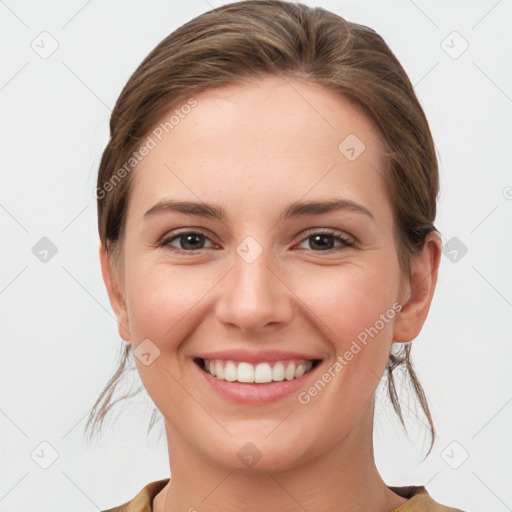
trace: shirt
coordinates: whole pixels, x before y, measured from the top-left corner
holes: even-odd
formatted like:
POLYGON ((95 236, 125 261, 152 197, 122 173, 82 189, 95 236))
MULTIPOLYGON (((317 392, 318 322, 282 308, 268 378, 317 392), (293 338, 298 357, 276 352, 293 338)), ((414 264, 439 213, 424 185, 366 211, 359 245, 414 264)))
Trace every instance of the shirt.
MULTIPOLYGON (((436 502, 429 495, 424 486, 410 486, 408 487, 388 487, 394 492, 403 497, 410 499, 406 502, 390 512, 464 512, 459 509, 447 507, 436 502)), ((152 482, 148 484, 131 500, 122 505, 101 512, 153 512, 152 502, 161 489, 171 480, 169 478, 161 480, 152 482)))

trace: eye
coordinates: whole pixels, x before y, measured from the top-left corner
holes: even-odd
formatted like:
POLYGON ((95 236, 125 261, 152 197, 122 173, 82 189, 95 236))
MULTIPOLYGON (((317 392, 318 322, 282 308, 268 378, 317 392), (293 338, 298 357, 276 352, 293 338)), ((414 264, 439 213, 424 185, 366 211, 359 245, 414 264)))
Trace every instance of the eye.
POLYGON ((341 233, 334 231, 315 231, 317 232, 310 233, 303 241, 300 245, 304 243, 309 243, 309 249, 310 249, 316 252, 325 251, 325 252, 343 250, 349 247, 355 246, 355 242, 344 237, 341 233), (339 245, 335 248, 335 242, 338 241, 339 245))
POLYGON ((188 252, 195 252, 205 248, 205 242, 210 240, 205 235, 199 232, 183 232, 163 239, 159 244, 160 247, 169 247, 176 250, 180 250, 188 252))
MULTIPOLYGON (((188 231, 176 234, 166 237, 159 243, 159 247, 165 247, 174 251, 187 253, 198 252, 202 249, 212 248, 216 245, 205 235, 202 232, 188 231), (211 246, 204 246, 209 242, 211 246)), ((316 252, 323 252, 338 251, 355 246, 355 242, 345 237, 340 232, 328 230, 320 231, 317 230, 309 234, 298 246, 308 242, 309 247, 302 247, 316 252)))

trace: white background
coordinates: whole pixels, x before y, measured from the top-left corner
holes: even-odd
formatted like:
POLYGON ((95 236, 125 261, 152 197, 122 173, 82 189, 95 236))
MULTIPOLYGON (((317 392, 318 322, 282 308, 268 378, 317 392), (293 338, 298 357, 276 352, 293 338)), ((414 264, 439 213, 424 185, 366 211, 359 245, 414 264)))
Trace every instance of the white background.
MULTIPOLYGON (((83 431, 87 413, 114 370, 121 344, 101 276, 97 252, 96 206, 93 194, 100 156, 108 139, 109 113, 128 78, 151 49, 180 24, 224 2, 198 0, 182 1, 23 1, 1 0, 1 70, 0 83, 2 184, 0 190, 1 253, 0 296, 1 330, 0 465, 0 511, 91 511, 119 505, 134 497, 148 482, 170 476, 162 421, 146 436, 152 404, 143 394, 136 396, 96 445, 86 446, 83 431), (46 440, 60 455, 48 469, 42 469, 30 455, 46 440), (30 47, 45 30, 58 42, 58 49, 45 60, 30 47), (58 252, 44 264, 31 251, 42 237, 49 237, 58 252)), ((441 193, 437 223, 445 242, 457 236, 469 251, 455 263, 443 255, 436 294, 423 332, 413 343, 414 361, 432 407, 438 434, 432 454, 422 462, 427 446, 425 430, 405 435, 395 421, 391 407, 378 404, 375 439, 377 464, 387 485, 425 484, 434 499, 470 512, 512 509, 512 440, 511 322, 512 314, 512 125, 512 1, 319 1, 305 3, 325 7, 353 21, 370 26, 383 36, 407 71, 429 119, 440 161, 441 193), (451 32, 457 31, 470 45, 458 58, 451 58, 464 42, 451 32)), ((406 389, 403 407, 408 410, 406 389)), ((411 412, 410 424, 418 421, 411 412)))

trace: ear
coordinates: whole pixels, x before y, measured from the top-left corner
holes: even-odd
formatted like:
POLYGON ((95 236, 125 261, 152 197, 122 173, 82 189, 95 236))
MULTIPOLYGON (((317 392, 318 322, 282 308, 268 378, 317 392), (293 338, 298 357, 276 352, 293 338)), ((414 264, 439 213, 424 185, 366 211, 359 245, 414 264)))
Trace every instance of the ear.
POLYGON ((406 302, 397 316, 394 325, 394 334, 393 341, 400 342, 409 342, 416 338, 420 332, 427 317, 437 281, 439 264, 442 251, 442 245, 439 235, 435 232, 431 232, 427 237, 423 248, 420 253, 414 256, 411 262, 411 275, 404 287, 404 295, 406 302))
POLYGON ((125 298, 118 281, 119 277, 114 272, 110 256, 108 252, 102 244, 100 244, 99 252, 103 279, 107 290, 110 302, 117 319, 119 333, 122 339, 127 342, 131 341, 131 336, 125 298))

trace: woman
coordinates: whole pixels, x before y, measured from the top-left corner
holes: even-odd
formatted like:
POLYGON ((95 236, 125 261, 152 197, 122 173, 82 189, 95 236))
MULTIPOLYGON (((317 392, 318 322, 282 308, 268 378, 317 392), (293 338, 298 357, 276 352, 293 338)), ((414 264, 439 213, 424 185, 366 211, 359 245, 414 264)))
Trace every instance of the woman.
POLYGON ((97 190, 102 273, 126 348, 121 366, 97 402, 87 427, 101 427, 111 395, 132 350, 144 387, 164 417, 172 478, 150 483, 131 501, 110 511, 240 510, 455 511, 435 502, 424 487, 387 487, 375 467, 372 439, 375 390, 386 371, 391 402, 402 418, 392 370, 404 364, 434 436, 434 429, 425 396, 412 367, 409 342, 418 336, 427 316, 437 280, 442 243, 434 225, 438 187, 437 161, 429 126, 406 73, 380 36, 369 28, 349 22, 327 11, 285 2, 255 0, 226 5, 197 17, 168 36, 151 52, 128 81, 111 116, 111 138, 101 159, 97 190))

